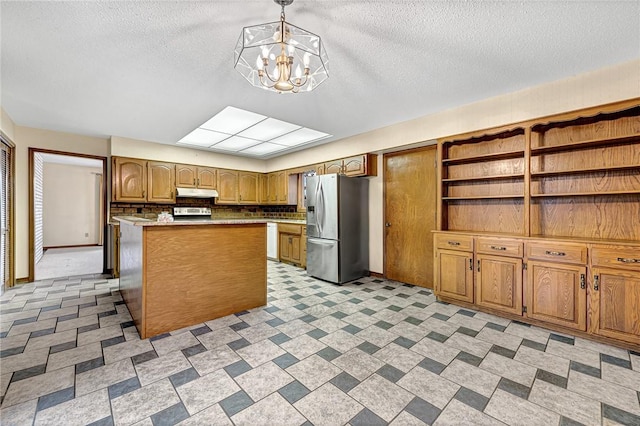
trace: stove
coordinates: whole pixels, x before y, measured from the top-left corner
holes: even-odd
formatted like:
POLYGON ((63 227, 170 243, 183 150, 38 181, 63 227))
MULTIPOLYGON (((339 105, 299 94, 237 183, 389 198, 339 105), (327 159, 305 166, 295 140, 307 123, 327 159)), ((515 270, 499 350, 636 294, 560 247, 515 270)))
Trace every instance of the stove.
POLYGON ((211 220, 211 208, 201 207, 174 207, 173 211, 174 221, 202 221, 211 220))

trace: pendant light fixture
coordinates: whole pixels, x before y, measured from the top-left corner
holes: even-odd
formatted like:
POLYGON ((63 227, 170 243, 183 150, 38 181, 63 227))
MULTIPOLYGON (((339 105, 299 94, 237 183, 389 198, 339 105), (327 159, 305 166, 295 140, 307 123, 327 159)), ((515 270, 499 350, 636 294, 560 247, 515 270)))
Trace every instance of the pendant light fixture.
POLYGON ((309 91, 314 89, 328 78, 328 57, 320 37, 303 29, 286 22, 284 9, 294 0, 274 0, 281 8, 280 21, 252 26, 243 28, 234 52, 234 68, 244 76, 253 86, 280 93, 295 93, 309 91))

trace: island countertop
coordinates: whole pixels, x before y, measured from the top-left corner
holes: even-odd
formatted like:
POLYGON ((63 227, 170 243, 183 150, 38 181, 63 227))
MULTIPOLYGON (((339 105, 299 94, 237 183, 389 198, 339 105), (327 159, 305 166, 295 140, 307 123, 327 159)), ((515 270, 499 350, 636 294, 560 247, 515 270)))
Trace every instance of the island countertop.
POLYGON ((281 223, 292 223, 304 225, 306 223, 304 220, 286 219, 254 218, 242 219, 229 218, 225 219, 189 220, 175 220, 172 222, 160 222, 150 219, 142 218, 131 216, 119 216, 112 218, 115 220, 136 226, 178 226, 209 225, 233 225, 252 224, 281 223))

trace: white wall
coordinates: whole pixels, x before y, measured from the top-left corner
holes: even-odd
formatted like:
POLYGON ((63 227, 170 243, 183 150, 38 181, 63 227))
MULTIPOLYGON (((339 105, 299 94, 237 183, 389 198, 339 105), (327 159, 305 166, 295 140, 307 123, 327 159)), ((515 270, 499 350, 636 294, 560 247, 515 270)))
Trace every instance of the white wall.
POLYGON ((76 153, 107 157, 109 139, 24 127, 15 124, 13 141, 16 145, 16 262, 16 275, 18 279, 28 277, 29 257, 29 195, 28 186, 29 182, 28 161, 28 148, 30 147, 72 153, 76 153))
POLYGON ((0 130, 6 134, 13 142, 15 138, 14 136, 15 134, 15 125, 11 118, 7 114, 4 109, 0 107, 0 130))
POLYGON ((161 144, 115 136, 111 136, 110 151, 112 156, 117 156, 147 159, 177 163, 242 170, 260 172, 266 172, 266 161, 249 158, 216 153, 176 146, 161 144))
POLYGON ((43 247, 44 247, 43 209, 44 177, 44 161, 41 153, 35 153, 33 163, 33 193, 34 203, 33 207, 34 211, 34 260, 37 264, 41 259, 44 253, 43 247))
POLYGON ((99 168, 44 162, 43 207, 43 247, 73 246, 77 245, 100 244, 100 215, 100 183, 102 168, 99 168))

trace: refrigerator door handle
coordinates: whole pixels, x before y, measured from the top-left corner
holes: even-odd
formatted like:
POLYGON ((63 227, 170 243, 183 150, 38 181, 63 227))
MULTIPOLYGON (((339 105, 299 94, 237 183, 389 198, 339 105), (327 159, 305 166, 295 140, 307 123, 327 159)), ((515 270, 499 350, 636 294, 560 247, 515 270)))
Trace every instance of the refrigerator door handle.
POLYGON ((317 194, 318 194, 317 211, 317 221, 318 225, 319 235, 322 236, 323 232, 323 227, 325 216, 325 209, 324 190, 323 185, 319 182, 319 188, 317 194))

